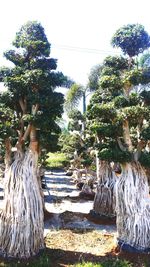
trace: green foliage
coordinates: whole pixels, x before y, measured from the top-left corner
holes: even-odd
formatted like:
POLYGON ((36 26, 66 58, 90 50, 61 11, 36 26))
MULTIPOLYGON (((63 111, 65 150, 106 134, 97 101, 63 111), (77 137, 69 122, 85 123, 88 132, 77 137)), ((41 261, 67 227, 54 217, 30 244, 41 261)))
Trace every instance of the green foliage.
POLYGON ((141 84, 144 85, 148 85, 146 84, 150 83, 150 67, 143 69, 142 78, 141 84))
POLYGON ((41 25, 41 24, 35 21, 30 21, 28 22, 22 26, 19 32, 17 32, 16 37, 13 43, 14 46, 18 48, 22 48, 26 49, 25 54, 28 58, 39 57, 44 55, 45 57, 49 56, 50 50, 50 45, 44 32, 44 28, 41 25))
POLYGON ((95 104, 94 106, 90 106, 90 111, 88 108, 88 114, 87 112, 88 119, 96 119, 94 118, 100 119, 101 122, 108 123, 106 122, 111 123, 116 117, 116 110, 114 108, 112 103, 108 104, 98 105, 100 104, 95 104))
POLYGON ((74 155, 74 151, 77 151, 78 155, 81 153, 84 147, 84 143, 80 135, 76 133, 77 134, 73 133, 71 134, 69 133, 62 133, 62 134, 59 139, 59 144, 61 148, 61 151, 66 154, 67 154, 70 159, 73 159, 74 155))
POLYGON ((74 159, 74 152, 76 151, 78 156, 80 157, 80 163, 84 166, 90 166, 92 163, 94 159, 92 155, 88 152, 88 148, 92 146, 94 141, 91 136, 83 139, 81 135, 77 133, 65 133, 67 132, 63 133, 62 134, 59 139, 59 144, 61 148, 61 151, 63 154, 64 152, 67 157, 67 158, 71 160, 74 159))
POLYGON ((68 130, 71 131, 81 131, 82 127, 82 123, 80 123, 84 121, 84 119, 82 113, 78 110, 76 109, 74 109, 68 113, 68 116, 70 120, 69 121, 68 126, 68 130))
POLYGON ((134 86, 138 85, 143 82, 143 71, 138 69, 132 69, 134 70, 127 71, 124 75, 124 76, 122 80, 123 84, 126 85, 127 83, 131 86, 134 85, 134 86))
POLYGON ((0 104, 0 137, 2 141, 8 137, 11 136, 13 137, 15 133, 15 129, 18 125, 18 122, 16 118, 15 117, 15 116, 10 108, 6 107, 4 104, 0 104))
MULTIPOLYGON (((53 263, 50 259, 49 255, 48 255, 45 253, 44 252, 41 256, 31 260, 22 262, 12 261, 9 262, 9 261, 6 262, 1 264, 0 266, 7 267, 28 267, 54 267, 53 263)), ((72 266, 77 267, 114 267, 133 267, 133 265, 127 261, 126 260, 122 260, 116 259, 118 260, 108 260, 104 262, 99 263, 87 262, 78 263, 72 266)))
POLYGON ((142 68, 149 68, 150 66, 150 53, 148 52, 143 54, 142 54, 140 58, 139 59, 139 66, 142 68))
POLYGON ((103 63, 104 67, 105 70, 105 66, 106 67, 110 69, 114 69, 113 70, 117 71, 121 72, 119 71, 125 70, 129 68, 129 64, 127 59, 121 56, 110 56, 106 57, 103 63))
POLYGON ((22 260, 24 261, 20 260, 20 261, 9 259, 11 260, 6 260, 3 262, 0 261, 0 266, 3 267, 53 267, 52 263, 48 254, 44 252, 43 251, 42 255, 39 256, 35 258, 28 260, 22 260))
POLYGON ((82 114, 79 110, 75 109, 71 110, 68 114, 69 119, 76 120, 83 120, 83 115, 82 114))
POLYGON ((90 100, 90 102, 87 108, 87 111, 89 111, 95 103, 96 104, 103 104, 101 103, 105 104, 111 101, 113 97, 112 98, 112 94, 108 91, 105 90, 104 92, 102 89, 100 89, 96 91, 92 96, 90 100))
POLYGON ((85 167, 89 167, 90 165, 90 168, 93 162, 93 157, 89 155, 91 154, 87 154, 86 150, 85 152, 81 154, 82 158, 81 160, 81 164, 85 167))
POLYGON ((129 95, 129 98, 128 98, 123 95, 118 96, 115 98, 114 99, 114 106, 117 108, 123 108, 125 107, 134 106, 138 105, 141 101, 141 99, 139 95, 135 93, 131 93, 133 94, 129 95))
POLYGON ((114 100, 114 106, 117 108, 121 108, 125 107, 130 106, 129 101, 124 95, 119 95, 121 96, 117 96, 114 100))
MULTIPOLYGON (((143 85, 145 86, 150 83, 150 70, 149 66, 143 68, 138 66, 138 60, 135 58, 128 58, 117 56, 109 56, 104 60, 99 81, 100 88, 93 95, 87 109, 88 129, 98 140, 98 144, 96 146, 100 159, 108 161, 124 162, 128 162, 134 159, 134 151, 143 149, 143 153, 147 142, 149 142, 150 135, 149 131, 150 113, 149 107, 150 103, 150 92, 146 90, 140 94, 139 91, 143 85)), ((145 32, 144 27, 138 24, 130 24, 119 29, 113 37, 112 42, 113 46, 120 47, 123 51, 126 54, 130 57, 136 56, 149 46, 150 42, 149 35, 145 32)))
POLYGON ((67 156, 66 155, 66 154, 60 152, 56 152, 54 153, 48 153, 46 161, 46 166, 52 168, 62 168, 66 167, 69 163, 69 160, 67 156))
POLYGON ((148 108, 138 105, 135 106, 125 107, 126 108, 122 109, 120 114, 118 114, 118 118, 122 119, 123 120, 128 119, 130 121, 131 125, 137 125, 140 120, 145 118, 149 119, 149 114, 150 116, 149 110, 148 108))
POLYGON ((11 72, 11 69, 7 67, 3 66, 5 67, 1 67, 0 70, 0 82, 3 82, 5 78, 5 77, 10 76, 11 72))
POLYGON ((147 91, 145 90, 140 93, 142 94, 140 94, 145 105, 148 106, 150 105, 150 91, 147 91))
POLYGON ((71 131, 79 131, 79 133, 82 129, 82 124, 80 124, 78 120, 70 120, 68 124, 68 130, 71 131))
MULTIPOLYGON (((105 76, 103 77, 108 76, 114 75, 118 77, 119 75, 119 71, 111 67, 106 67, 102 69, 101 76, 101 77, 105 76)), ((100 80, 100 84, 101 86, 101 82, 100 80)))
POLYGON ((142 129, 140 135, 140 139, 147 141, 150 140, 150 129, 149 125, 144 125, 146 126, 142 128, 144 129, 142 129))
POLYGON ((102 67, 101 65, 97 65, 92 68, 88 77, 88 82, 87 86, 89 90, 90 91, 94 91, 98 90, 99 86, 99 78, 101 73, 102 67))
POLYGON ((150 38, 147 32, 145 31, 143 26, 139 24, 129 24, 125 26, 124 26, 117 30, 113 37, 112 36, 111 44, 115 47, 120 47, 124 53, 130 56, 131 57, 138 55, 140 53, 141 53, 150 46, 150 38))
POLYGON ((140 163, 145 167, 148 167, 149 169, 150 163, 150 153, 146 151, 142 151, 139 159, 140 163))
POLYGON ((65 107, 67 111, 68 110, 69 111, 77 107, 81 98, 83 97, 84 90, 83 86, 82 86, 79 84, 74 83, 68 91, 66 95, 65 107))
POLYGON ((111 161, 123 163, 124 162, 130 162, 132 158, 132 157, 131 153, 127 151, 122 151, 118 148, 112 147, 114 148, 105 148, 99 151, 98 156, 101 160, 103 160, 111 162, 111 161))
MULTIPOLYGON (((41 138, 41 147, 49 150, 52 143, 56 145, 56 141, 60 132, 60 128, 57 124, 57 120, 61 117, 63 111, 64 95, 53 91, 57 88, 64 85, 67 79, 61 72, 56 72, 57 64, 57 60, 50 57, 50 44, 47 39, 44 29, 41 24, 35 21, 30 21, 23 25, 16 35, 16 37, 13 43, 16 49, 7 51, 4 54, 7 59, 14 63, 14 67, 10 69, 6 68, 2 68, 0 71, 0 78, 8 89, 8 91, 0 96, 1 103, 12 109, 13 117, 15 121, 15 129, 17 133, 21 128, 23 133, 29 124, 35 126, 38 132, 37 135, 40 141, 41 138), (34 108, 37 106, 37 110, 34 108)), ((54 149, 52 146, 52 152, 54 149)))
MULTIPOLYGON (((123 163, 124 162, 130 162, 132 158, 132 153, 128 152, 128 150, 124 151, 123 151, 119 148, 117 140, 112 137, 113 138, 109 138, 105 139, 105 142, 98 143, 96 146, 98 150, 98 157, 102 160, 108 161, 111 162, 111 161, 123 163)), ((125 148, 125 143, 124 146, 125 148)))
POLYGON ((118 123, 113 124, 111 123, 100 123, 96 122, 92 124, 91 123, 90 130, 93 132, 97 134, 99 138, 111 137, 114 138, 118 136, 120 128, 119 130, 119 128, 118 123))
POLYGON ((121 77, 119 77, 115 75, 104 75, 106 76, 102 76, 100 79, 99 83, 101 87, 101 88, 106 89, 110 88, 108 89, 111 90, 113 92, 118 92, 118 90, 121 90, 123 86, 122 82, 120 78, 121 77))

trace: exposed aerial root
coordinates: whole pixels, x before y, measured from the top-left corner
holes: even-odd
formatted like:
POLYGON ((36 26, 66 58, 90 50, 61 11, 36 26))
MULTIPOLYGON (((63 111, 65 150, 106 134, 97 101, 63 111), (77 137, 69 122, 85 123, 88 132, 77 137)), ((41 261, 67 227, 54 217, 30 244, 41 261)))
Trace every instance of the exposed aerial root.
POLYGON ((127 250, 138 251, 144 251, 146 252, 150 250, 150 204, 149 191, 147 179, 146 175, 144 171, 139 163, 134 163, 130 164, 126 164, 123 168, 122 174, 120 178, 117 183, 116 198, 117 225, 118 235, 118 241, 121 247, 127 250))
POLYGON ((6 183, 4 191, 4 207, 0 214, 0 251, 3 255, 8 257, 27 258, 32 256, 38 253, 40 249, 44 248, 44 244, 43 233, 44 229, 43 220, 43 210, 42 201, 39 188, 37 177, 37 156, 36 152, 28 151, 24 155, 18 154, 18 155, 6 173, 6 183))

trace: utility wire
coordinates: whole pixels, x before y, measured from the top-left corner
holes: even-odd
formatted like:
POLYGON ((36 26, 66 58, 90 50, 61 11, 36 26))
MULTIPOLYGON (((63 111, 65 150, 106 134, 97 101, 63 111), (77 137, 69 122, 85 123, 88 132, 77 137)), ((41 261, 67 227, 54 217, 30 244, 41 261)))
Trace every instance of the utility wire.
POLYGON ((118 51, 111 50, 113 51, 107 50, 103 50, 88 48, 78 47, 65 45, 51 44, 51 47, 54 48, 66 50, 71 51, 79 52, 84 53, 82 52, 87 53, 102 54, 110 54, 115 53, 119 54, 118 53, 120 54, 120 52, 118 51))

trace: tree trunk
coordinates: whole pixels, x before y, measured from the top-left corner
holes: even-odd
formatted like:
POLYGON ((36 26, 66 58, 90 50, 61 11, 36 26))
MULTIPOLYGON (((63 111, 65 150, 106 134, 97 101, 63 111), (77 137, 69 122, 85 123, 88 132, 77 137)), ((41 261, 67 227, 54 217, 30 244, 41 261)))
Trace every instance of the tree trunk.
POLYGON ((5 161, 4 159, 5 163, 6 169, 9 168, 9 167, 11 163, 11 145, 10 138, 6 138, 5 141, 5 149, 6 147, 5 154, 5 161))
POLYGON ((130 135, 130 131, 128 119, 127 121, 126 119, 123 123, 123 135, 125 143, 127 146, 129 151, 131 152, 133 149, 133 147, 130 135))
POLYGON ((44 229, 43 220, 43 210, 42 201, 39 188, 37 177, 37 164, 38 154, 34 151, 29 150, 24 154, 17 152, 16 158, 10 167, 6 172, 6 185, 4 191, 4 202, 3 209, 0 215, 0 254, 9 257, 28 258, 38 253, 40 249, 44 249, 44 242, 43 233, 44 229))
POLYGON ((131 251, 144 251, 146 252, 150 250, 150 205, 149 190, 148 186, 147 177, 144 171, 139 163, 126 163, 122 168, 122 173, 116 184, 116 205, 117 221, 118 239, 118 243, 123 249, 131 251))
POLYGON ((97 159, 97 161, 99 173, 97 173, 98 179, 98 184, 96 193, 94 201, 93 209, 92 213, 94 213, 97 215, 101 216, 114 217, 115 215, 115 207, 116 203, 115 196, 115 188, 116 178, 115 174, 112 170, 109 163, 105 161, 101 161, 97 159))

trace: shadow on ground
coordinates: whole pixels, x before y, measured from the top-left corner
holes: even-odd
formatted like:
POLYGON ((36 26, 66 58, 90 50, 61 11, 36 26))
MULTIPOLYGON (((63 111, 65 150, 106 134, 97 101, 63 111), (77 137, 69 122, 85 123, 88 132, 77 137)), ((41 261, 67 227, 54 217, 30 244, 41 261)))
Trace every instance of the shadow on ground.
POLYGON ((150 267, 150 255, 144 254, 145 255, 130 253, 121 252, 116 251, 112 251, 108 253, 104 256, 97 256, 90 253, 75 252, 71 251, 67 251, 59 249, 47 249, 47 253, 50 257, 50 261, 52 261, 52 265, 50 266, 60 267, 64 266, 65 267, 74 265, 80 262, 102 263, 107 261, 110 262, 110 265, 106 265, 111 267, 114 266, 112 262, 114 260, 125 260, 133 264, 132 266, 135 267, 150 267))

